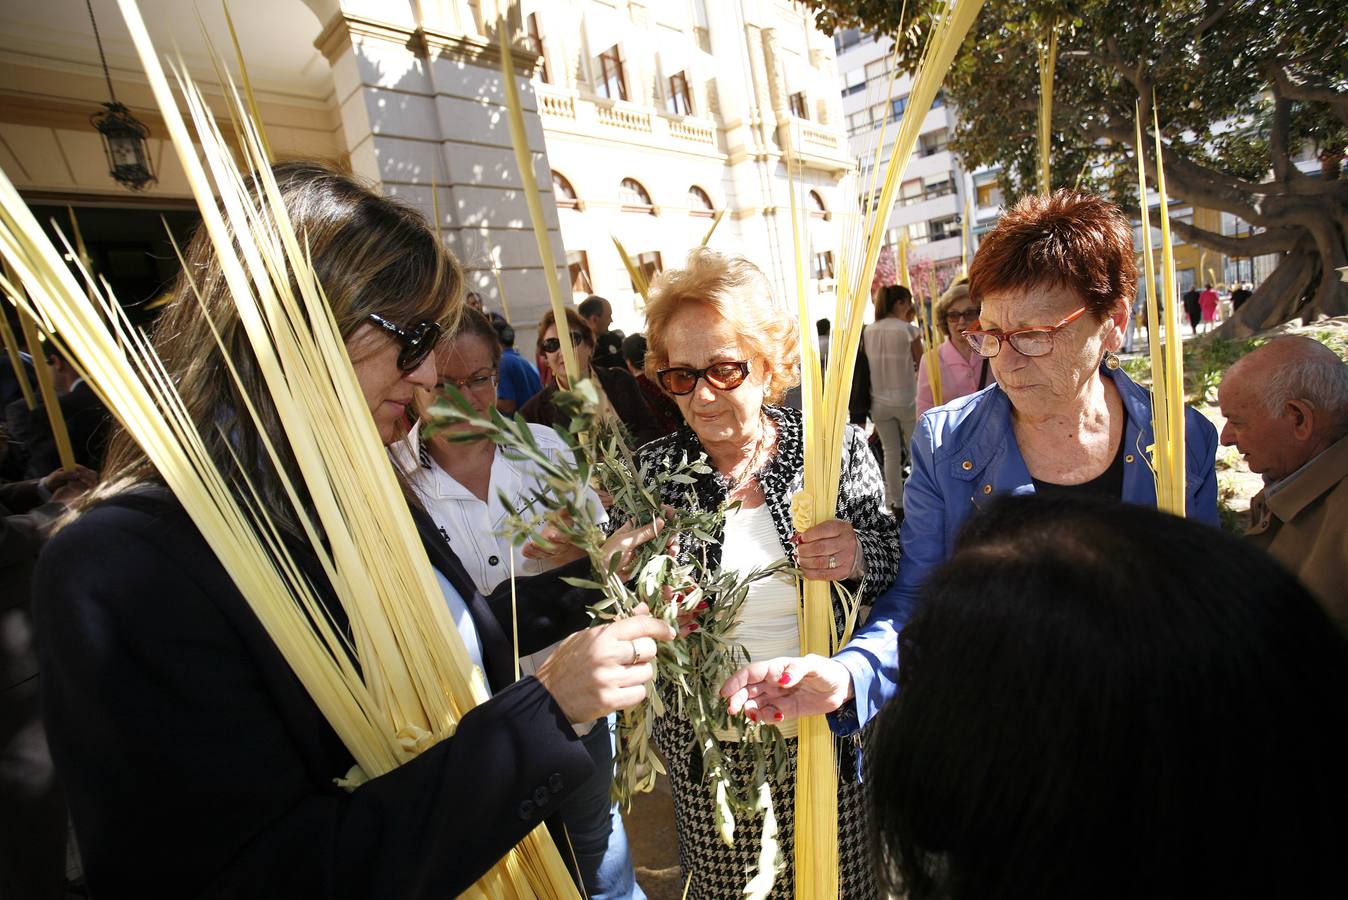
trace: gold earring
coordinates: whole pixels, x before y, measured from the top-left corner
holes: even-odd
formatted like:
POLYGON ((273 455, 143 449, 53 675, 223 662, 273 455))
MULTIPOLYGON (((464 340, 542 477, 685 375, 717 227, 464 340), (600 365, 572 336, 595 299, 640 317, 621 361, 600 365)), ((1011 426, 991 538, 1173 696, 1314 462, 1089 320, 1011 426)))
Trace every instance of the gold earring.
POLYGON ((1103 361, 1106 368, 1112 371, 1120 368, 1121 364, 1120 358, 1112 351, 1106 350, 1103 361))

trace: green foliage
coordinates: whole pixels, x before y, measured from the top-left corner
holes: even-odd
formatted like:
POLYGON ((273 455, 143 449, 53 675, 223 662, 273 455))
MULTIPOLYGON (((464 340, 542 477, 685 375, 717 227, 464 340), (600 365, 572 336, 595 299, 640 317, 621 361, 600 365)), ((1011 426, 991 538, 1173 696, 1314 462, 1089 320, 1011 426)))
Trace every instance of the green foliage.
MULTIPOLYGON (((999 165, 1008 204, 1036 187, 1036 115, 1040 93, 1035 51, 1055 22, 1060 46, 1055 79, 1052 163, 1054 186, 1077 186, 1111 195, 1126 208, 1136 207, 1136 164, 1132 147, 1136 104, 1148 111, 1154 89, 1162 133, 1177 162, 1166 166, 1172 192, 1194 203, 1239 212, 1262 226, 1293 226, 1247 182, 1263 182, 1268 172, 1306 146, 1329 155, 1342 154, 1348 142, 1343 41, 1348 29, 1348 4, 1197 0, 989 0, 947 78, 945 91, 960 109, 960 123, 952 143, 967 168, 999 165), (1272 97, 1284 96, 1290 111, 1281 125, 1272 97)), ((900 66, 912 70, 940 0, 803 0, 825 32, 850 26, 897 36, 900 66)), ((1331 199, 1337 209, 1346 203, 1342 182, 1302 182, 1297 186, 1331 199)))
POLYGON ((506 532, 517 546, 529 540, 543 544, 542 527, 548 523, 589 556, 595 579, 567 578, 569 584, 602 592, 602 598, 590 608, 595 624, 628 617, 643 603, 652 615, 679 629, 680 618, 707 606, 697 617, 697 629, 657 646, 656 678, 645 702, 618 715, 614 798, 629 809, 634 794, 653 790, 657 774, 665 772, 651 744, 656 717, 667 714, 664 697, 673 697, 676 714, 688 721, 702 755, 707 787, 714 800, 720 833, 727 844, 733 844, 736 817, 764 815, 763 846, 772 866, 759 872, 753 883, 770 888, 780 856, 773 813, 762 808, 769 781, 784 776, 787 760, 784 740, 776 727, 729 715, 719 695, 720 685, 749 658, 732 636, 750 585, 785 570, 782 564, 741 576, 737 572, 677 561, 674 543, 681 533, 709 541, 723 521, 727 506, 711 510, 660 506, 668 484, 688 485, 711 471, 704 456, 683 461, 670 472, 637 465, 621 426, 609 412, 593 381, 586 380, 554 397, 567 429, 559 432, 572 451, 555 458, 541 449, 521 414, 509 419, 493 408, 488 418, 477 412, 459 392, 450 387, 428 413, 426 431, 456 441, 493 440, 508 457, 527 461, 541 474, 542 488, 522 503, 503 495, 506 532), (626 581, 617 572, 617 559, 605 558, 606 533, 587 498, 591 486, 610 495, 613 510, 640 524, 661 517, 666 524, 659 535, 636 550, 626 581), (747 784, 736 784, 729 774, 720 736, 742 744, 753 756, 752 774, 747 784), (443 431, 451 424, 469 425, 472 430, 443 431))
POLYGON ((1189 403, 1204 403, 1215 402, 1215 394, 1225 373, 1236 361, 1262 344, 1264 340, 1211 338, 1200 343, 1192 343, 1185 348, 1184 368, 1189 403))
POLYGON ((1244 530, 1240 514, 1231 504, 1236 495, 1235 487, 1223 482, 1219 477, 1218 507, 1220 526, 1224 531, 1238 536, 1242 535, 1244 530))

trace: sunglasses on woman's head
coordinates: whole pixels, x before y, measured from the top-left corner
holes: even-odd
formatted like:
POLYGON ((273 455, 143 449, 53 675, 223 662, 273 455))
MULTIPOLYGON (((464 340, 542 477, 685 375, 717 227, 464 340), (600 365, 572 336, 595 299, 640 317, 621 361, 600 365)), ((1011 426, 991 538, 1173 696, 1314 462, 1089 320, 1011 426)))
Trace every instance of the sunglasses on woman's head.
MULTIPOLYGON (((545 339, 541 343, 541 348, 544 353, 554 353, 559 351, 561 347, 560 339, 555 337, 545 339)), ((585 341, 585 336, 580 333, 575 331, 571 331, 570 336, 573 347, 577 346, 585 341)))
POLYGON ((443 333, 440 325, 434 322, 423 321, 406 330, 379 315, 371 313, 366 318, 398 340, 402 345, 397 360, 398 369, 408 373, 415 371, 436 347, 443 333))
POLYGON ((687 367, 673 367, 657 371, 657 379, 662 387, 672 395, 683 396, 692 393, 700 379, 705 378, 711 386, 719 390, 729 391, 738 387, 746 380, 750 369, 748 361, 719 362, 700 370, 687 367))

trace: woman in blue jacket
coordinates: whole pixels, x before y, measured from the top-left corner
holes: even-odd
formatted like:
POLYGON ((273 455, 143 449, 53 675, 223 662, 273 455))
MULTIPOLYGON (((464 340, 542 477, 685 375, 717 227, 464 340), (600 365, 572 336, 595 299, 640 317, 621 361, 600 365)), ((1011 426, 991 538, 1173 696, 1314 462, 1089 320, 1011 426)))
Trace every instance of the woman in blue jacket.
MULTIPOLYGON (((964 333, 973 347, 990 362, 998 384, 924 414, 912 443, 913 469, 905 491, 906 516, 901 529, 902 558, 895 584, 876 601, 869 619, 846 647, 832 657, 780 658, 749 664, 724 686, 732 714, 745 707, 769 718, 829 713, 834 730, 845 735, 866 724, 897 688, 898 637, 930 572, 950 556, 956 535, 966 517, 996 495, 1034 493, 1095 495, 1155 506, 1155 481, 1147 460, 1153 444, 1151 396, 1119 370, 1117 357, 1137 280, 1131 224, 1113 204, 1088 194, 1065 190, 1021 200, 983 241, 969 271, 970 294, 981 306, 979 326, 964 333)), ((1216 525, 1215 427, 1191 408, 1185 413, 1187 517, 1216 525)))

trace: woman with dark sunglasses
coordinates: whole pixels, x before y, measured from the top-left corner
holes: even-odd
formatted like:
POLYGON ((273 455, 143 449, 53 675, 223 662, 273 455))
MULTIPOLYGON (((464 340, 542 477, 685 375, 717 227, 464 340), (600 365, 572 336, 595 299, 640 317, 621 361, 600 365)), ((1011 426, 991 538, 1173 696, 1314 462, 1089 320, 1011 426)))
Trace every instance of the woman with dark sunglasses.
MULTIPOLYGON (((494 695, 462 717, 455 732, 404 765, 349 788, 354 758, 278 649, 226 569, 140 447, 123 431, 112 438, 103 482, 84 502, 80 515, 49 542, 38 566, 33 589, 45 724, 93 896, 113 897, 444 898, 458 896, 591 777, 596 764, 571 727, 643 700, 658 639, 672 639, 672 628, 645 615, 624 629, 584 628, 595 593, 568 588, 559 576, 588 572, 588 562, 518 581, 517 605, 508 585, 488 593, 478 590, 462 562, 411 496, 412 516, 443 597, 469 658, 479 667, 494 695), (572 634, 537 674, 515 681, 515 628, 524 654, 572 634)), ((309 254, 377 432, 386 447, 402 436, 415 392, 436 384, 435 349, 439 332, 457 320, 462 302, 463 273, 419 214, 318 163, 288 162, 275 167, 276 180, 295 232, 309 254)), ((291 444, 244 330, 215 249, 202 228, 187 249, 187 268, 200 295, 181 279, 154 332, 155 348, 219 471, 247 475, 231 479, 233 489, 274 524, 345 638, 354 642, 324 566, 301 535, 304 498, 291 505, 278 466, 297 471, 291 444)))
MULTIPOLYGON (((592 365, 596 336, 587 322, 571 309, 566 309, 566 318, 581 377, 593 376, 603 388, 618 418, 628 431, 633 448, 642 445, 660 436, 661 432, 657 419, 646 402, 635 379, 626 370, 592 365)), ((567 387, 567 376, 553 311, 549 310, 540 321, 537 348, 556 379, 522 406, 520 412, 528 422, 564 429, 570 422, 563 420, 554 400, 557 391, 567 387)))
MULTIPOLYGON (((898 534, 884 504, 883 478, 859 428, 849 427, 836 515, 799 535, 792 524, 791 499, 803 486, 803 432, 800 412, 775 405, 798 379, 799 335, 795 311, 775 302, 764 274, 748 261, 702 249, 692 252, 684 269, 665 272, 652 287, 647 308, 647 372, 672 396, 686 423, 674 433, 640 449, 637 464, 653 472, 705 454, 713 471, 686 486, 672 484, 661 500, 676 508, 714 509, 726 500, 740 504, 728 512, 722 529, 708 540, 681 534, 678 552, 686 559, 705 559, 712 566, 748 572, 785 559, 800 568, 806 578, 840 581, 867 603, 892 582, 898 561, 898 534)), ((693 875, 688 897, 717 899, 739 895, 761 849, 756 827, 737 829, 734 849, 726 847, 719 836, 713 804, 702 781, 701 759, 686 721, 671 712, 657 720, 655 739, 667 762, 673 791, 682 868, 693 875)), ((753 660, 800 654, 795 576, 780 574, 751 585, 733 638, 753 660)), ((840 766, 839 809, 841 897, 877 897, 867 859, 863 796, 849 744, 840 766)), ((772 786, 784 859, 792 860, 796 729, 786 726, 791 772, 772 786)), ((793 896, 793 872, 788 862, 770 896, 793 896)), ((736 745, 722 745, 732 766, 745 766, 749 757, 736 745)), ((834 610, 841 629, 843 610, 840 602, 834 610)))
MULTIPOLYGON (((921 418, 912 444, 913 470, 905 491, 907 515, 902 526, 903 559, 895 585, 876 601, 868 621, 835 657, 787 658, 752 664, 727 682, 723 689, 732 711, 744 708, 766 715, 798 716, 831 712, 835 730, 845 734, 865 726, 897 689, 898 637, 930 572, 949 557, 962 522, 996 495, 1033 493, 1094 495, 1155 507, 1156 485, 1147 458, 1153 444, 1151 395, 1121 372, 1117 355, 1137 280, 1132 226, 1115 205, 1092 195, 1062 189, 1050 196, 1027 196, 1008 212, 982 243, 969 271, 969 298, 981 308, 978 325, 962 332, 975 351, 988 360, 998 385, 929 411, 921 418)), ((1186 411, 1187 517, 1216 526, 1215 427, 1192 408, 1186 411)))

